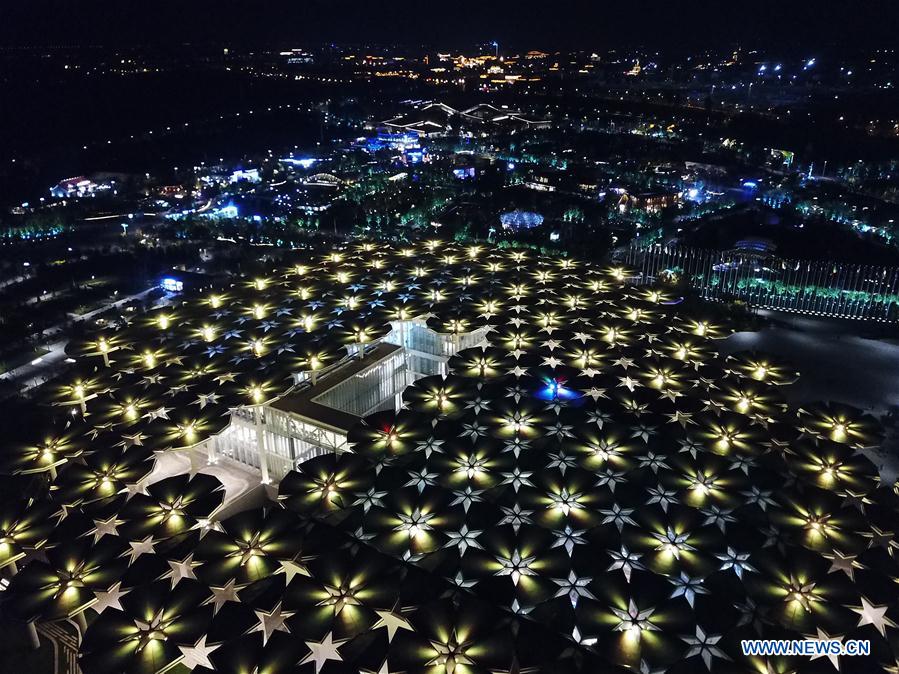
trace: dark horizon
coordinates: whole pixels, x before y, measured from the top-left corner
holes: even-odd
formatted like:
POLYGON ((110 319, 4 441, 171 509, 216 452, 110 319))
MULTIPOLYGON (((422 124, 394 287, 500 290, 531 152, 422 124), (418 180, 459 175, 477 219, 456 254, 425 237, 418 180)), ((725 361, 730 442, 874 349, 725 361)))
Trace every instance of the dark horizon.
POLYGON ((290 42, 428 45, 440 48, 460 47, 495 40, 512 48, 597 49, 638 46, 662 49, 719 48, 737 43, 759 48, 810 49, 892 47, 899 27, 899 3, 888 0, 871 0, 863 4, 826 0, 814 3, 766 1, 722 4, 711 1, 657 3, 650 0, 632 0, 626 4, 559 0, 550 5, 536 0, 499 0, 486 4, 463 0, 451 6, 423 4, 409 0, 339 0, 335 2, 272 0, 263 7, 235 0, 196 0, 189 5, 177 0, 157 0, 149 13, 146 2, 124 0, 114 3, 85 0, 76 3, 57 0, 35 0, 7 8, 0 32, 0 47, 95 46, 163 46, 188 43, 281 44, 290 42))

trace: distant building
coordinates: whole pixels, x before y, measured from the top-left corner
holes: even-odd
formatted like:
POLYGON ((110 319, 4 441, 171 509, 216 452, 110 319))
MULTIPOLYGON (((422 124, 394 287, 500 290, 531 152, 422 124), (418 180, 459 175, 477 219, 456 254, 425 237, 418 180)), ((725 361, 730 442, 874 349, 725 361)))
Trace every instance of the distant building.
POLYGON ((460 113, 456 109, 441 103, 428 103, 401 115, 382 122, 381 126, 389 132, 396 133, 411 133, 420 137, 437 136, 445 134, 451 130, 450 120, 460 113))
POLYGON ((61 181, 50 189, 50 194, 55 198, 64 199, 92 197, 99 193, 115 189, 115 181, 96 182, 89 178, 82 176, 77 177, 69 178, 61 181))
POLYGON ((235 183, 242 182, 257 183, 261 182, 261 178, 259 169, 238 169, 231 173, 230 182, 235 183))
POLYGON ((221 281, 221 275, 209 275, 202 273, 176 269, 171 269, 160 276, 159 287, 163 290, 174 293, 180 293, 188 290, 193 291, 200 291, 210 288, 215 283, 221 281))
POLYGON ((597 196, 600 189, 600 180, 595 171, 588 169, 582 169, 578 167, 570 167, 565 170, 551 170, 547 169, 531 171, 523 184, 527 188, 538 191, 566 193, 565 194, 593 197, 597 196))
POLYGON ((637 210, 641 210, 648 213, 657 213, 666 208, 678 205, 682 196, 678 192, 659 190, 653 190, 627 196, 627 205, 630 209, 637 210))
POLYGON ((547 128, 551 126, 550 120, 529 118, 519 111, 505 107, 498 107, 488 104, 480 104, 464 110, 457 110, 443 103, 428 102, 417 106, 412 110, 401 115, 382 122, 381 127, 391 132, 413 133, 420 137, 439 136, 450 132, 455 128, 469 131, 487 126, 501 126, 513 129, 526 128, 530 129, 547 128))

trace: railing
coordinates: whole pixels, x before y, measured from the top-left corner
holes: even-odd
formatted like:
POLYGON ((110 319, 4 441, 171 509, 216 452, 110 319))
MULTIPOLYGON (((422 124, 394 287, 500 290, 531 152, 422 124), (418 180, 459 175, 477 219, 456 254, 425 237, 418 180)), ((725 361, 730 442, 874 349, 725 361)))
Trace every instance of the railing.
POLYGON ((631 247, 617 257, 635 269, 635 283, 651 283, 657 280, 684 280, 704 298, 712 301, 741 300, 753 307, 802 313, 816 316, 888 322, 899 322, 899 268, 894 267, 789 259, 769 255, 761 256, 730 252, 657 245, 642 249, 631 247))

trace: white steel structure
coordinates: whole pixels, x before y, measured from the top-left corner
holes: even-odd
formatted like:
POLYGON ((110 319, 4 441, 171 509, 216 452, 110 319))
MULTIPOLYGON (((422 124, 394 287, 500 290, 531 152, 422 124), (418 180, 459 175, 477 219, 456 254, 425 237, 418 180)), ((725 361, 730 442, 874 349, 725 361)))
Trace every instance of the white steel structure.
POLYGON ((223 432, 204 442, 209 462, 216 463, 221 455, 260 471, 263 484, 276 484, 300 463, 318 455, 344 451, 347 446, 347 432, 363 417, 381 410, 398 410, 402 404, 402 392, 408 385, 425 376, 446 374, 446 363, 452 355, 463 349, 485 345, 488 328, 457 334, 438 333, 428 328, 424 319, 392 322, 392 331, 381 341, 368 346, 363 358, 358 358, 358 350, 348 349, 347 358, 318 375, 314 384, 304 373, 296 375, 297 384, 284 396, 262 405, 246 406, 232 410, 231 423, 223 432))

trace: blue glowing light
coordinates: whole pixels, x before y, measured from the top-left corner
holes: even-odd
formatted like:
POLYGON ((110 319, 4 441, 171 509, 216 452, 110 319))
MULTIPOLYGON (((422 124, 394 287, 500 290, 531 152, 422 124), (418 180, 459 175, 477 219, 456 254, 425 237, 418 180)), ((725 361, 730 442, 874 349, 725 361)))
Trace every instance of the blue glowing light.
POLYGON ((544 400, 570 400, 578 398, 580 394, 577 392, 564 386, 564 382, 557 379, 551 379, 546 381, 546 386, 536 392, 535 396, 539 399, 544 400))
POLYGON ((757 189, 758 187, 758 183, 754 181, 748 180, 742 183, 743 187, 747 189, 757 189))
POLYGON ((507 212, 500 215, 500 221, 504 229, 515 231, 533 228, 542 225, 544 221, 544 216, 538 213, 528 211, 516 210, 515 211, 507 212))

